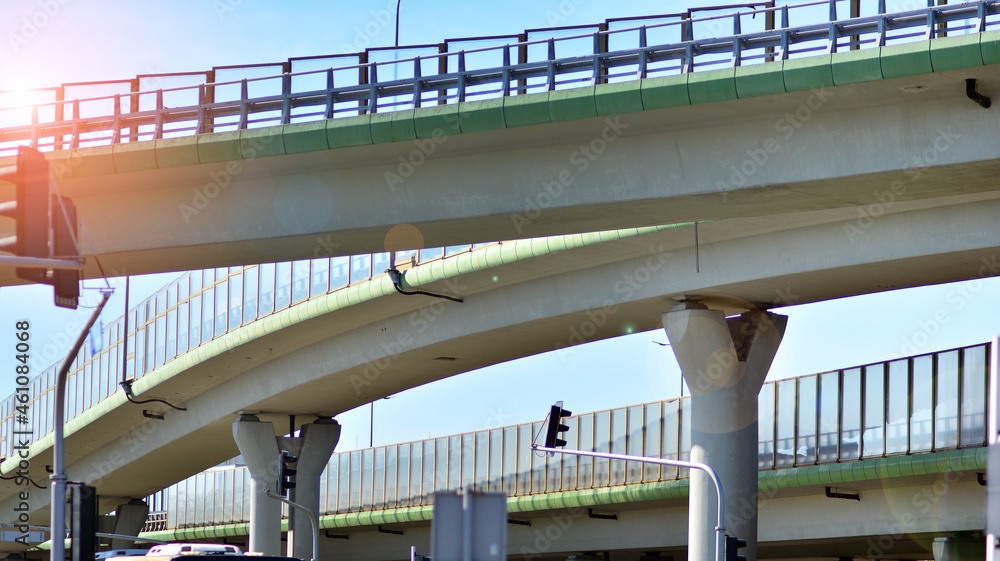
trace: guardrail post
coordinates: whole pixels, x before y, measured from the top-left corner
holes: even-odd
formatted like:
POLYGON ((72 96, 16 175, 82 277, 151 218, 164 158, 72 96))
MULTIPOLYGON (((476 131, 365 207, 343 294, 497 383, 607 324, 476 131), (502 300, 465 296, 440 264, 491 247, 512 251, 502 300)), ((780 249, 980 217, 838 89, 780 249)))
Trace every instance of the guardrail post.
POLYGON ((688 42, 685 47, 685 54, 681 69, 681 73, 688 73, 693 72, 694 68, 694 46, 692 42, 688 42))
POLYGON ((73 103, 73 116, 72 133, 71 148, 75 149, 79 148, 80 126, 79 121, 80 117, 79 100, 74 98, 73 103))
POLYGON ((878 14, 881 15, 886 13, 886 0, 878 0, 878 14))
POLYGON ((291 116, 291 74, 287 72, 282 74, 282 95, 283 99, 282 110, 282 124, 289 124, 291 116))
MULTIPOLYGON (((527 32, 523 32, 518 35, 518 64, 526 64, 528 59, 527 40, 527 32)), ((518 84, 517 93, 527 93, 527 78, 518 79, 518 84)))
POLYGON ((415 109, 421 107, 422 79, 420 59, 419 56, 414 59, 414 71, 413 97, 412 104, 415 109))
POLYGON ((332 119, 334 116, 334 76, 332 67, 326 70, 326 106, 324 116, 327 119, 332 119))
POLYGON ((555 66, 554 62, 555 56, 555 39, 550 37, 547 42, 547 58, 548 62, 547 69, 547 91, 555 91, 555 66))
POLYGON ((116 93, 113 99, 114 109, 112 125, 113 129, 112 134, 112 144, 120 144, 121 140, 121 122, 120 124, 121 113, 120 108, 121 104, 120 95, 116 93))
POLYGON ((779 58, 781 60, 787 60, 789 57, 790 37, 789 26, 789 15, 788 6, 781 6, 781 33, 780 38, 781 42, 779 58))
POLYGON ((681 68, 681 73, 689 73, 693 71, 694 67, 694 55, 693 34, 693 24, 691 20, 690 10, 689 10, 687 19, 683 20, 681 24, 681 29, 682 41, 686 42, 685 49, 685 53, 681 68))
POLYGON ((601 83, 601 79, 603 63, 603 60, 600 49, 600 32, 595 32, 593 36, 594 50, 593 67, 593 71, 591 84, 594 85, 601 83))
POLYGON ((741 46, 742 48, 742 41, 740 37, 741 32, 741 20, 740 13, 736 12, 733 16, 733 33, 734 37, 733 42, 733 49, 731 63, 733 67, 737 67, 741 65, 742 59, 741 46))
POLYGON ((378 104, 377 100, 378 94, 378 88, 377 84, 378 80, 377 73, 377 62, 371 62, 369 68, 369 87, 368 112, 370 115, 377 111, 378 104))
POLYGON ((162 139, 164 120, 164 114, 163 93, 162 89, 158 89, 156 93, 155 104, 155 108, 156 114, 154 128, 154 140, 162 139))
POLYGON ((502 95, 505 97, 510 96, 511 65, 510 60, 510 44, 505 44, 503 48, 502 63, 503 68, 502 87, 502 95))
POLYGON ((199 84, 198 89, 198 113, 196 130, 197 134, 201 134, 205 132, 205 122, 206 110, 205 106, 206 92, 206 84, 199 84))
MULTIPOLYGON (((768 0, 765 4, 765 31, 773 31, 775 28, 775 0, 768 0)), ((765 60, 770 63, 775 60, 774 53, 774 46, 769 46, 765 48, 766 57, 765 60)))
POLYGON ((458 77, 456 94, 458 103, 464 102, 466 95, 466 74, 465 76, 466 68, 465 51, 461 50, 458 54, 458 77))
POLYGON ((646 26, 644 25, 639 28, 639 49, 640 47, 637 77, 639 79, 645 79, 648 74, 647 68, 648 64, 648 52, 646 51, 647 45, 647 33, 646 26))
MULTIPOLYGON (((131 82, 130 104, 129 111, 131 113, 137 113, 139 110, 139 100, 140 82, 138 78, 134 78, 131 82)), ((131 126, 129 129, 129 137, 131 142, 139 141, 139 130, 138 126, 131 126)))
MULTIPOLYGON (((367 50, 362 52, 358 53, 358 85, 365 85, 369 83, 368 75, 369 71, 367 67, 368 61, 368 55, 367 50)), ((360 100, 358 100, 358 114, 362 115, 368 112, 366 108, 371 103, 365 104, 360 100)))
MULTIPOLYGON (((55 89, 55 102, 54 106, 55 114, 55 122, 64 122, 64 111, 65 107, 64 94, 64 87, 61 86, 55 89)), ((63 146, 63 135, 59 133, 54 140, 54 150, 62 150, 63 146)))
POLYGON ((245 78, 241 80, 241 88, 240 97, 241 101, 240 114, 240 119, 238 127, 241 130, 248 128, 249 113, 248 100, 248 82, 245 78))
MULTIPOLYGON (((448 73, 448 61, 449 43, 446 41, 438 45, 438 53, 437 57, 438 65, 438 74, 443 75, 448 73)), ((447 104, 447 89, 442 90, 437 90, 436 98, 438 106, 447 104)))

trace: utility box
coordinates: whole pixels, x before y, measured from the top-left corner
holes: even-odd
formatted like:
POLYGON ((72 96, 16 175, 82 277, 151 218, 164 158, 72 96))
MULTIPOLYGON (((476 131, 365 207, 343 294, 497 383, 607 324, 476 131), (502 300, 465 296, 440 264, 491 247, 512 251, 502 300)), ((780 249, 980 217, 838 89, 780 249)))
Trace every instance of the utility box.
POLYGON ((506 508, 507 498, 505 493, 480 493, 467 491, 463 493, 453 492, 436 492, 434 498, 432 525, 431 558, 435 561, 506 561, 506 549, 507 513, 506 508))

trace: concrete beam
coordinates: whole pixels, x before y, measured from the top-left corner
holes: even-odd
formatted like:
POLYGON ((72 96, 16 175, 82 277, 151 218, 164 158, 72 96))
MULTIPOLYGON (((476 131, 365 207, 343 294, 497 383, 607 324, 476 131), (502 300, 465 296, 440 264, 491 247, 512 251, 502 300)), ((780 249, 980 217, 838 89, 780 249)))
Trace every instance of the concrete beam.
MULTIPOLYGON (((240 410, 256 410, 283 422, 288 414, 331 416, 390 393, 493 363, 622 334, 627 329, 655 329, 660 319, 648 313, 694 295, 722 294, 765 305, 787 305, 917 285, 993 276, 999 274, 1000 233, 995 226, 1000 200, 979 200, 942 208, 893 212, 906 204, 894 204, 890 212, 864 223, 851 213, 834 222, 814 222, 815 215, 785 217, 786 230, 770 222, 738 221, 707 224, 701 229, 700 273, 689 231, 671 231, 606 246, 598 244, 545 258, 544 263, 518 262, 458 279, 466 291, 466 303, 450 305, 396 295, 338 310, 299 324, 295 309, 280 318, 281 331, 244 342, 238 333, 213 356, 199 348, 199 363, 172 378, 159 371, 148 396, 167 398, 188 408, 188 412, 164 411, 164 421, 144 419, 139 408, 125 402, 67 431, 67 470, 70 478, 97 485, 104 496, 144 496, 239 453, 232 441, 232 417, 240 410), (460 360, 443 363, 433 358, 452 355, 460 360), (498 273, 503 282, 494 284, 492 276, 498 273)), ((33 447, 32 466, 43 466, 51 462, 44 438, 33 447)), ((43 517, 49 500, 45 493, 31 494, 32 516, 43 517)), ((0 512, 11 512, 17 504, 10 492, 0 489, 0 512)))
MULTIPOLYGON (((399 185, 385 179, 418 148, 407 142, 163 169, 68 178, 60 188, 72 199, 109 274, 133 274, 383 251, 390 231, 401 224, 415 225, 419 233, 408 242, 416 248, 699 220, 715 220, 931 198, 996 190, 994 178, 1000 167, 1000 147, 993 140, 1000 113, 983 110, 964 97, 965 78, 977 78, 983 91, 1000 90, 997 68, 992 66, 863 84, 461 135, 461 140, 441 142, 399 185), (914 84, 925 86, 920 95, 909 95, 900 88, 914 84), (291 212, 292 208, 310 208, 309 213, 291 212)), ((0 272, 0 284, 20 283, 11 272, 0 272)), ((100 274, 91 262, 84 275, 100 274)))

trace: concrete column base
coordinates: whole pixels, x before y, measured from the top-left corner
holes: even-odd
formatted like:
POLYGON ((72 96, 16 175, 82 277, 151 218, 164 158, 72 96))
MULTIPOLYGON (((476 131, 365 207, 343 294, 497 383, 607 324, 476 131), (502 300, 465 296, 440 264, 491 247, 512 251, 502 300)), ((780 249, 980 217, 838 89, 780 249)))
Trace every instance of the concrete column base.
POLYGON ((935 561, 982 561, 985 557, 986 543, 984 538, 978 538, 963 536, 951 536, 949 537, 941 537, 935 538, 932 547, 935 561))
MULTIPOLYGON (((701 303, 681 303, 663 316, 663 325, 684 377, 691 390, 691 460, 710 465, 719 477, 725 500, 723 519, 726 534, 746 540, 747 545, 739 552, 750 561, 756 561, 757 521, 757 475, 758 409, 757 396, 784 333, 787 317, 763 312, 753 308, 737 317, 727 319, 723 310, 712 310, 701 303)), ((689 561, 709 561, 715 558, 718 499, 713 481, 699 469, 690 473, 688 556, 689 561)))
MULTIPOLYGON (((340 437, 341 427, 334 419, 326 418, 302 426, 299 438, 278 438, 297 459, 294 468, 297 472, 295 476, 296 487, 290 490, 290 500, 312 511, 318 518, 319 514, 321 476, 340 437)), ((289 515, 289 529, 287 543, 287 556, 308 560, 313 557, 312 544, 312 528, 307 516, 293 508, 289 515)))
POLYGON ((252 479, 250 503, 251 509, 248 550, 268 556, 282 556, 281 537, 281 503, 265 495, 265 489, 275 486, 272 480, 276 475, 274 468, 279 451, 273 426, 271 422, 261 422, 255 415, 241 415, 233 424, 234 439, 246 463, 252 479))
MULTIPOLYGON (((138 536, 144 526, 147 519, 149 510, 148 506, 144 501, 137 499, 132 499, 127 504, 121 505, 116 509, 116 513, 113 533, 125 535, 138 536)), ((135 541, 114 538, 111 542, 111 549, 125 549, 134 547, 135 541)))

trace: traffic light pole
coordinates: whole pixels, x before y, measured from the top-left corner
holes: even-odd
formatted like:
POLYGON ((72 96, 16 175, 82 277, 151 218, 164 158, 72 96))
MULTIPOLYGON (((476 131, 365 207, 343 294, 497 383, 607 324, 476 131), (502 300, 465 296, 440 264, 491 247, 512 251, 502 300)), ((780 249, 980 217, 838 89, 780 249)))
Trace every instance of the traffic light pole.
POLYGON ((1000 434, 1000 337, 994 336, 992 340, 989 377, 987 453, 987 474, 986 543, 985 560, 990 561, 1000 560, 998 553, 998 537, 1000 537, 1000 482, 1000 434))
POLYGON ((717 493, 717 524, 715 529, 716 539, 716 561, 724 561, 725 535, 725 529, 723 525, 724 497, 721 483, 716 473, 710 466, 701 463, 678 460, 619 454, 567 449, 532 445, 533 450, 544 452, 618 460, 633 461, 694 469, 704 471, 713 482, 717 493))
POLYGON ((54 415, 53 473, 50 477, 51 496, 50 501, 50 522, 52 547, 50 561, 65 561, 65 543, 66 485, 67 477, 64 466, 64 432, 65 404, 65 389, 69 370, 93 325, 99 316, 110 296, 110 292, 104 292, 101 301, 95 308, 88 322, 81 331, 72 349, 68 354, 61 367, 56 381, 54 415))
POLYGON ((318 522, 315 514, 311 510, 288 499, 272 492, 269 489, 265 489, 265 494, 270 497, 280 501, 294 508, 307 514, 311 523, 312 529, 312 561, 318 561, 318 522))

